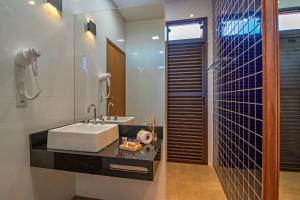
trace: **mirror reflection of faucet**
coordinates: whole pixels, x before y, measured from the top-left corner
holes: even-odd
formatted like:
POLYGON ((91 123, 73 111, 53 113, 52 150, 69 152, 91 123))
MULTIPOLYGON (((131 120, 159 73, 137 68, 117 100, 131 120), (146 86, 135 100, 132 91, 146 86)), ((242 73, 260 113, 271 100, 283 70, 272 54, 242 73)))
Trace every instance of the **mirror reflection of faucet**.
POLYGON ((96 118, 97 120, 96 112, 97 114, 96 109, 96 108, 95 104, 92 104, 88 107, 87 112, 90 113, 92 107, 93 109, 93 115, 94 119, 92 123, 94 124, 98 123, 97 122, 96 118))
POLYGON ((129 125, 133 125, 134 123, 134 121, 135 117, 125 116, 113 116, 115 117, 110 116, 110 120, 108 116, 102 116, 102 117, 100 116, 97 120, 98 123, 102 121, 106 124, 112 124, 129 125))

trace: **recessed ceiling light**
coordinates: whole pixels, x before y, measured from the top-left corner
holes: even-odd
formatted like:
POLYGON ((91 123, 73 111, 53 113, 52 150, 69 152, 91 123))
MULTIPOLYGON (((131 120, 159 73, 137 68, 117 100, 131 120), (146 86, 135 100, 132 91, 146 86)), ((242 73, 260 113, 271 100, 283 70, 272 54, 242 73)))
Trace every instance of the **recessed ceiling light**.
POLYGON ((119 39, 116 41, 121 42, 125 42, 125 39, 119 39))
POLYGON ((160 54, 164 54, 164 51, 159 51, 160 54))
POLYGON ((152 40, 159 40, 159 36, 152 36, 152 40))
POLYGON ((190 14, 190 18, 193 18, 194 16, 194 14, 190 14))
POLYGON ((138 52, 133 52, 133 55, 136 56, 138 55, 138 52))
POLYGON ((163 66, 159 66, 158 69, 165 69, 165 66, 161 65, 163 66))
POLYGON ((37 4, 35 3, 37 2, 30 0, 32 1, 28 1, 28 4, 33 5, 37 4))

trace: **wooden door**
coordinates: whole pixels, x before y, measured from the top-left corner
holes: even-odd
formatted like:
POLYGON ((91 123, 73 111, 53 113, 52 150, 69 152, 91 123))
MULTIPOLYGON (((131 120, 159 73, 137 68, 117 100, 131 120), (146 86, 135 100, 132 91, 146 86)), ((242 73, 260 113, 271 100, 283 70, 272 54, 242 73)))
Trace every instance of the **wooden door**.
POLYGON ((206 99, 206 55, 206 47, 205 43, 198 40, 191 40, 187 41, 180 41, 176 43, 168 42, 168 74, 167 78, 168 90, 168 104, 167 108, 168 132, 168 161, 173 162, 177 162, 201 164, 207 164, 207 135, 206 122, 207 118, 205 98, 206 99))
POLYGON ((108 107, 108 102, 113 102, 114 106, 110 108, 110 115, 113 116, 117 115, 118 116, 125 116, 126 112, 125 106, 126 90, 125 91, 126 85, 126 57, 124 52, 112 42, 109 40, 107 40, 107 72, 112 74, 111 81, 111 99, 108 100, 107 105, 108 107))
POLYGON ((281 89, 280 93, 281 97, 281 120, 280 153, 280 158, 281 162, 280 164, 281 170, 294 171, 300 171, 300 104, 300 92, 299 88, 300 84, 300 37, 293 38, 282 38, 280 41, 280 79, 281 83, 280 85, 281 89))

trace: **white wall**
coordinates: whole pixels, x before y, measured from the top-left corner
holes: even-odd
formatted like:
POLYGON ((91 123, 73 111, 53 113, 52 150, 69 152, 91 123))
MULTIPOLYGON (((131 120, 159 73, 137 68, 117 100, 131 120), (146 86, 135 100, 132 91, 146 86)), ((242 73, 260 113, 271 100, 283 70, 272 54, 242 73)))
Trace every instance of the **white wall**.
MULTIPOLYGON (((106 102, 104 98, 100 104, 99 91, 99 87, 98 74, 107 72, 106 59, 106 40, 107 38, 111 40, 122 49, 124 50, 124 42, 118 42, 119 39, 125 39, 125 25, 123 19, 116 10, 103 10, 103 11, 81 14, 75 16, 75 89, 75 115, 76 121, 84 120, 88 118, 91 118, 92 114, 88 114, 87 111, 88 106, 93 103, 98 107, 98 114, 106 114, 106 102), (86 36, 84 25, 88 19, 91 19, 97 26, 97 36, 90 38, 86 36)), ((107 91, 103 91, 104 94, 107 91)))
MULTIPOLYGON (((213 63, 213 25, 212 0, 173 0, 171 1, 167 1, 166 4, 165 9, 166 21, 172 21, 176 20, 189 19, 189 17, 192 13, 194 16, 194 18, 198 18, 207 17, 208 19, 208 67, 213 63)), ((212 165, 213 141, 213 118, 212 113, 213 109, 212 82, 212 75, 210 70, 208 77, 208 161, 209 165, 212 165)))
MULTIPOLYGON (((23 0, 2 0, 0 8, 0 42, 1 46, 0 51, 0 149, 0 158, 1 162, 0 169, 0 199, 6 200, 11 199, 17 200, 20 199, 28 200, 37 199, 50 200, 50 192, 56 189, 60 192, 56 194, 56 199, 69 199, 74 193, 74 176, 69 174, 61 173, 58 178, 56 173, 51 171, 31 170, 29 156, 29 134, 35 131, 57 126, 74 121, 74 61, 73 57, 74 41, 74 35, 72 30, 74 25, 74 20, 72 14, 68 12, 64 12, 64 20, 58 21, 49 16, 42 7, 43 1, 36 1, 36 5, 32 6, 23 0), (40 97, 36 100, 29 103, 28 107, 24 108, 16 108, 14 77, 14 55, 20 48, 38 47, 42 55, 40 59, 40 85, 43 91, 40 97), (47 177, 46 182, 43 177, 47 177)), ((36 87, 28 81, 27 84, 30 87, 36 87)), ((69 5, 64 4, 65 8, 69 5)))
MULTIPOLYGON (((58 20, 50 16, 44 8, 45 0, 35 0, 36 5, 29 5, 27 0, 1 0, 0 5, 0 117, 0 200, 69 200, 75 193, 75 175, 71 173, 40 169, 30 168, 29 141, 29 134, 38 131, 74 122, 74 30, 73 1, 69 0, 63 0, 63 18, 58 20), (39 78, 41 87, 43 91, 41 95, 37 100, 30 102, 26 108, 16 108, 14 76, 14 55, 20 48, 38 47, 42 55, 40 59, 40 74, 39 78)), ((82 5, 86 3, 86 0, 76 0, 77 5, 82 5)), ((36 86, 28 80, 27 84, 30 89, 36 86)), ((111 1, 108 0, 101 3, 108 3, 111 1)))
POLYGON ((151 120, 154 114, 158 125, 164 125, 164 98, 165 84, 164 53, 160 53, 160 51, 164 51, 164 19, 156 19, 154 20, 145 20, 126 23, 126 114, 129 116, 135 116, 135 124, 143 125, 151 120), (152 36, 159 36, 160 40, 152 40, 152 36))

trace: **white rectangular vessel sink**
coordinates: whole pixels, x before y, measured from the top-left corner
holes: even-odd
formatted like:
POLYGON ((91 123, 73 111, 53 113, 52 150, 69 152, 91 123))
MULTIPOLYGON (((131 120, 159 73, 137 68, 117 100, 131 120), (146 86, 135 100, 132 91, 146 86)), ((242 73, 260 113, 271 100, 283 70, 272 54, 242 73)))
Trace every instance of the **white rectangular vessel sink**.
MULTIPOLYGON (((111 116, 110 119, 110 121, 107 116, 103 116, 104 122, 109 124, 113 124, 128 125, 132 125, 134 122, 135 117, 119 116, 118 116, 116 121, 114 118, 114 116, 111 116)), ((99 121, 99 119, 96 120, 99 121)))
POLYGON ((93 152, 98 152, 115 141, 119 138, 118 125, 116 124, 90 124, 79 123, 51 130, 48 133, 47 148, 51 149, 70 150, 74 151, 93 152))

